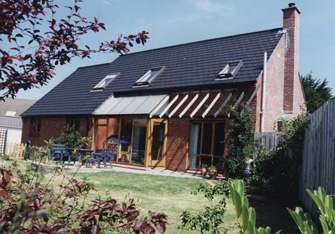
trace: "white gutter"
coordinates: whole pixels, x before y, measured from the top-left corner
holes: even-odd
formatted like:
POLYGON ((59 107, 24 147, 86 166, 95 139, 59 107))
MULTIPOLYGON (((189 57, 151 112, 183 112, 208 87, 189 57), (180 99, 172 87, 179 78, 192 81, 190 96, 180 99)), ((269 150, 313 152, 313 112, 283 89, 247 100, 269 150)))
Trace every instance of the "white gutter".
POLYGON ((262 96, 262 100, 261 117, 261 132, 264 132, 264 127, 265 111, 265 103, 266 87, 267 69, 267 52, 264 52, 264 57, 263 74, 263 85, 262 96))

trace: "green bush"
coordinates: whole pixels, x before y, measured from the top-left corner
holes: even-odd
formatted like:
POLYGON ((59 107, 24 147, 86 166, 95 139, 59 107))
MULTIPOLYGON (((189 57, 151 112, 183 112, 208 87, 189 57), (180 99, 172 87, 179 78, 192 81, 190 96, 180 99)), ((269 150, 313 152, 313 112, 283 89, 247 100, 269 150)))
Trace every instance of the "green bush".
POLYGON ((239 112, 237 108, 231 108, 231 117, 232 117, 230 134, 229 141, 229 153, 226 159, 225 164, 225 174, 230 178, 244 178, 244 173, 247 167, 246 159, 255 152, 255 148, 254 129, 255 122, 250 110, 244 106, 243 112, 239 112))
POLYGON ((80 148, 84 146, 89 140, 90 142, 90 138, 86 137, 80 137, 80 133, 77 131, 73 131, 73 127, 72 127, 69 125, 67 125, 64 130, 61 134, 59 138, 54 139, 50 139, 48 143, 51 144, 61 144, 65 146, 65 148, 80 148))
MULTIPOLYGON (((220 226, 223 222, 224 214, 226 210, 226 198, 229 192, 226 181, 220 181, 216 182, 218 183, 213 187, 207 183, 201 183, 196 191, 192 192, 192 194, 196 195, 201 192, 204 196, 210 202, 210 206, 205 206, 204 210, 193 216, 189 211, 184 211, 181 215, 182 226, 181 227, 182 229, 191 230, 197 230, 201 233, 219 233, 220 226), (213 201, 216 195, 220 196, 218 203, 214 204, 213 201)), ((228 231, 225 229, 225 233, 228 231)))
POLYGON ((285 197, 296 197, 300 174, 301 161, 303 149, 303 145, 305 130, 308 126, 307 115, 303 114, 291 120, 282 119, 282 128, 284 132, 284 136, 280 140, 277 148, 268 152, 265 151, 261 145, 258 148, 258 157, 251 165, 252 176, 248 179, 249 193, 285 197))

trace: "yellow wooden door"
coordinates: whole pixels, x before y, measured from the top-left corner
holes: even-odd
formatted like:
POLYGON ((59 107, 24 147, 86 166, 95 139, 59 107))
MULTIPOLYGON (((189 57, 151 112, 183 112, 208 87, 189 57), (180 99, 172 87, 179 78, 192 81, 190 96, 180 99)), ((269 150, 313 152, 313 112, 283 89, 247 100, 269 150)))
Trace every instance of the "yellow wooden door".
POLYGON ((149 125, 148 137, 147 146, 147 155, 146 166, 153 167, 164 167, 165 165, 166 152, 167 136, 167 121, 162 119, 151 119, 149 125))

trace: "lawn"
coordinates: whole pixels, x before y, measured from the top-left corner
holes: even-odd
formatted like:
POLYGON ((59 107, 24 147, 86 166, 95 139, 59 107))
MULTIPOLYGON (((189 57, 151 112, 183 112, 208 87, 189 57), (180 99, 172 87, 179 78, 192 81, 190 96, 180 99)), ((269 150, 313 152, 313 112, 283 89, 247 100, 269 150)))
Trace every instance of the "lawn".
MULTIPOLYGON (((198 179, 148 175, 131 173, 103 171, 96 173, 79 173, 74 176, 78 179, 86 178, 95 183, 97 191, 92 191, 89 195, 88 200, 92 200, 98 197, 104 198, 110 196, 120 202, 126 201, 130 198, 138 199, 137 206, 141 211, 141 215, 146 215, 149 211, 162 212, 168 215, 168 220, 169 224, 166 233, 201 233, 198 231, 186 231, 178 228, 180 225, 180 216, 183 211, 187 210, 194 214, 202 210, 209 202, 201 194, 193 195, 190 192, 195 190, 200 183, 206 183, 206 181, 198 179)), ((282 229, 284 233, 299 233, 293 221, 286 210, 285 206, 290 205, 290 208, 294 209, 293 204, 288 204, 266 203, 253 200, 249 200, 250 206, 255 207, 257 215, 257 224, 260 226, 271 226, 273 231, 282 229)), ((230 228, 228 234, 240 233, 240 229, 237 226, 235 213, 230 199, 227 199, 227 210, 225 214, 225 221, 222 226, 230 228)), ((17 163, 20 169, 24 170, 26 163, 21 161, 17 163)), ((56 183, 61 183, 61 175, 56 179, 56 183)), ((7 166, 13 162, 7 161, 7 166)), ((48 180, 48 174, 45 179, 48 180)))
MULTIPOLYGON (((184 230, 178 229, 180 222, 180 216, 183 211, 187 210, 192 213, 196 213, 204 208, 204 206, 209 204, 205 198, 199 194, 197 196, 189 194, 201 183, 205 183, 205 180, 185 178, 180 178, 164 176, 158 176, 118 172, 101 172, 86 174, 80 173, 75 176, 78 178, 87 177, 97 185, 97 191, 91 193, 90 198, 94 198, 98 196, 105 196, 109 194, 114 198, 120 201, 128 200, 129 197, 138 199, 137 205, 141 210, 141 214, 146 214, 149 210, 157 212, 163 212, 168 215, 168 219, 169 225, 166 233, 199 233, 199 231, 188 232, 184 230)), ((234 227, 227 233, 239 233, 239 228, 236 227, 236 220, 233 208, 230 200, 228 200, 227 211, 225 215, 226 217, 224 226, 228 227, 230 226, 234 227)))

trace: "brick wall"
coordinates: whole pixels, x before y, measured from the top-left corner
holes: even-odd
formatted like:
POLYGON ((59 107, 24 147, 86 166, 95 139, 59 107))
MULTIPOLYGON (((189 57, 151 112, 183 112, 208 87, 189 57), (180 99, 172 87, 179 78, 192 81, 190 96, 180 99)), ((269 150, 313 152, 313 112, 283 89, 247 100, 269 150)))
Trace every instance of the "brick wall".
MULTIPOLYGON (((25 117, 27 118, 23 118, 22 141, 22 143, 26 143, 29 140, 31 140, 33 145, 41 146, 45 145, 44 140, 48 141, 51 137, 55 138, 59 137, 67 123, 67 117, 41 117, 41 124, 40 133, 31 133, 31 119, 33 119, 29 117, 25 117)), ((80 124, 79 131, 81 136, 86 136, 87 132, 87 117, 83 118, 80 118, 80 124)), ((94 128, 92 124, 90 124, 89 127, 89 134, 91 134, 94 132, 90 128, 94 128)), ((94 135, 89 135, 87 136, 91 137, 94 135)))
POLYGON ((265 91, 264 121, 264 132, 274 132, 274 124, 279 118, 283 112, 284 94, 284 72, 285 62, 284 64, 285 58, 285 35, 279 42, 268 61, 267 66, 266 84, 265 91))
POLYGON ((300 28, 299 21, 299 17, 300 13, 296 7, 290 7, 283 10, 283 27, 287 30, 286 35, 285 61, 284 86, 284 98, 283 109, 287 112, 292 113, 295 100, 294 99, 294 93, 299 89, 296 87, 297 81, 299 78, 299 32, 300 28))
POLYGON ((181 119, 169 119, 168 125, 167 144, 166 167, 167 169, 177 171, 185 171, 188 167, 189 140, 190 136, 190 119, 181 119))

